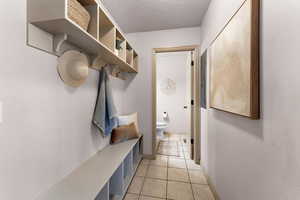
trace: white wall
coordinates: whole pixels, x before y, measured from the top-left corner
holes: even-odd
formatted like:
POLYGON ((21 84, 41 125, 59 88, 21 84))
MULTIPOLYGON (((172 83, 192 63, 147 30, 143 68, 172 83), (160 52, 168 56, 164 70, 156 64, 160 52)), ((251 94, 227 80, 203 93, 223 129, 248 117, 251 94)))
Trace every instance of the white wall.
MULTIPOLYGON (((260 120, 254 121, 234 115, 211 109, 207 112, 207 131, 205 135, 207 146, 203 162, 206 170, 221 199, 222 200, 292 200, 300 199, 300 140, 299 129, 300 95, 299 88, 300 82, 299 75, 300 71, 299 66, 300 38, 300 2, 295 0, 262 1, 261 16, 261 95, 262 116, 260 120)), ((212 0, 211 4, 203 22, 201 38, 203 50, 207 47, 235 11, 241 4, 243 0, 212 0)))
POLYGON ((159 31, 149 32, 144 32, 127 34, 127 37, 133 45, 137 51, 139 55, 139 75, 128 80, 133 82, 130 85, 126 84, 126 91, 125 96, 127 100, 126 106, 124 106, 124 112, 132 112, 136 110, 140 113, 140 126, 141 130, 144 134, 144 154, 151 154, 152 152, 152 82, 152 49, 162 47, 171 47, 187 45, 191 45, 200 44, 200 28, 186 28, 184 29, 179 29, 159 31))
POLYGON ((163 121, 163 113, 167 112, 170 120, 166 131, 170 132, 174 134, 187 134, 189 130, 188 129, 188 113, 187 109, 184 109, 184 106, 188 104, 187 97, 187 93, 188 81, 187 77, 188 67, 191 67, 187 65, 190 52, 173 52, 171 53, 160 53, 156 55, 157 77, 157 121, 163 121), (170 93, 164 92, 163 87, 168 79, 172 80, 176 84, 174 90, 170 93))
MULTIPOLYGON (((26 1, 13 0, 9 1, 0 1, 0 22, 1 26, 0 39, 0 58, 1 62, 0 73, 0 102, 3 102, 3 123, 0 123, 0 199, 7 200, 31 200, 72 171, 97 151, 106 145, 108 141, 103 139, 91 123, 97 92, 98 73, 92 70, 86 83, 78 89, 73 89, 65 85, 60 79, 56 71, 57 58, 41 51, 26 46, 26 1)), ((122 113, 124 82, 114 79, 113 84, 118 109, 122 113)))

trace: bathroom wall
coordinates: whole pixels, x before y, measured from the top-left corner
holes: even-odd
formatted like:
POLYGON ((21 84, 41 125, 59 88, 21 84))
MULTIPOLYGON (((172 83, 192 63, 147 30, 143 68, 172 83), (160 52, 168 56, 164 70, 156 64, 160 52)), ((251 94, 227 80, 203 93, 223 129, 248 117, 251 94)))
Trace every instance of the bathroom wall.
MULTIPOLYGON (((55 184, 108 143, 91 124, 92 117, 97 93, 98 73, 90 69, 90 75, 86 83, 76 90, 65 85, 60 79, 56 71, 57 58, 41 51, 26 46, 26 1, 11 0, 9 1, 0 1, 0 22, 1 26, 0 39, 0 58, 1 62, 0 73, 0 101, 3 105, 3 122, 0 122, 0 200, 33 200, 39 194, 55 184)), ((117 107, 121 114, 125 101, 123 94, 124 82, 114 78, 112 82, 117 107)))
POLYGON ((124 112, 130 113, 131 112, 138 111, 140 115, 140 128, 144 135, 144 154, 152 154, 152 49, 162 47, 172 47, 188 45, 200 45, 200 39, 199 37, 200 33, 200 26, 195 28, 188 28, 168 30, 148 32, 143 32, 127 34, 127 37, 133 45, 137 51, 139 55, 139 76, 133 76, 126 81, 131 84, 126 84, 125 97, 127 101, 126 106, 124 106, 124 112))
MULTIPOLYGON (((294 200, 300 198, 300 138, 299 131, 300 127, 299 118, 300 109, 299 104, 300 100, 299 85, 300 62, 298 56, 300 49, 299 43, 300 27, 300 2, 295 0, 280 1, 280 0, 267 1, 261 0, 261 7, 261 80, 261 100, 262 116, 260 120, 254 121, 224 112, 211 109, 207 110, 207 130, 204 134, 206 146, 203 151, 202 160, 206 171, 221 200, 294 200)), ((201 35, 202 41, 202 51, 206 49, 228 20, 241 4, 243 0, 212 0, 208 11, 203 22, 201 35)))
POLYGON ((188 65, 188 60, 190 60, 189 52, 174 52, 172 53, 160 53, 156 55, 157 77, 157 121, 163 121, 162 116, 164 112, 168 113, 170 121, 166 130, 168 132, 176 134, 187 134, 189 131, 188 110, 183 107, 188 104, 188 91, 190 94, 190 84, 187 82, 192 80, 187 78, 188 68, 190 65, 191 60, 188 65), (170 80, 175 83, 174 89, 165 91, 166 80, 170 80))

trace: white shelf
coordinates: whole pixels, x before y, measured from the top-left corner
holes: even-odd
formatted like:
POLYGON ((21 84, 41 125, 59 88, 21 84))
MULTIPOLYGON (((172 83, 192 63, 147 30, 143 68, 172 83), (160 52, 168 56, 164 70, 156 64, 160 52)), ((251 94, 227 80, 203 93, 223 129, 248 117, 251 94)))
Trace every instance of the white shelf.
POLYGON ((119 56, 115 54, 115 45, 117 34, 122 36, 125 41, 127 41, 125 38, 116 27, 112 21, 95 1, 89 0, 80 0, 81 3, 84 4, 85 8, 91 14, 91 20, 89 25, 88 32, 67 17, 68 6, 68 0, 27 0, 28 4, 27 3, 28 23, 29 23, 54 36, 65 34, 68 36, 66 42, 69 43, 87 53, 94 56, 100 55, 102 60, 109 64, 118 65, 122 71, 133 73, 137 73, 137 67, 135 67, 133 62, 127 63, 125 59, 124 60, 125 55, 121 55, 119 56))
POLYGON ((88 53, 94 55, 101 55, 101 58, 106 62, 110 64, 114 64, 120 66, 123 71, 130 72, 137 72, 133 67, 117 56, 108 48, 86 31, 84 30, 71 20, 67 19, 59 19, 57 20, 37 22, 32 22, 32 24, 42 29, 51 34, 56 35, 62 34, 64 33, 68 35, 67 41, 72 44, 78 47, 88 53))
MULTIPOLYGON (((109 194, 115 194, 119 196, 123 197, 125 193, 124 183, 123 166, 125 158, 130 154, 132 154, 133 149, 135 145, 140 143, 140 138, 121 143, 116 145, 112 145, 99 152, 90 159, 84 163, 78 168, 60 182, 55 185, 48 191, 39 196, 36 200, 80 200, 87 199, 85 200, 94 199, 97 197, 97 200, 109 200, 106 198, 110 198, 107 191, 109 191, 109 194), (115 184, 117 180, 122 180, 119 186, 115 184)), ((131 172, 130 181, 134 172, 134 171, 131 172)))

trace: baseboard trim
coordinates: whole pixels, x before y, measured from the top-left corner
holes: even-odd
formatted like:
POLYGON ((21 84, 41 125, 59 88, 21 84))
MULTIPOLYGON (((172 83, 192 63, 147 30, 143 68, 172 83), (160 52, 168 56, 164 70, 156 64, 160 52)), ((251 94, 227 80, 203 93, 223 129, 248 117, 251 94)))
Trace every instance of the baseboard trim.
POLYGON ((155 160, 155 155, 149 154, 143 154, 143 158, 151 160, 155 160))
POLYGON ((203 170, 204 176, 205 176, 208 183, 208 185, 212 192, 215 199, 216 200, 220 200, 220 196, 219 196, 215 187, 212 183, 211 179, 204 169, 203 170))

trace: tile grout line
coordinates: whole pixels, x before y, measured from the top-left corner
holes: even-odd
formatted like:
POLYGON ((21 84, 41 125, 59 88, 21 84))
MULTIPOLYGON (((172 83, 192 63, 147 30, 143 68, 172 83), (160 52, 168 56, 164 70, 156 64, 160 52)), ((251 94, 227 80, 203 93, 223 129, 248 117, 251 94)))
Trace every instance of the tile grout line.
MULTIPOLYGON (((195 170, 192 167, 191 170, 188 166, 188 161, 192 161, 187 158, 188 155, 184 154, 186 153, 183 148, 184 144, 181 137, 180 137, 179 141, 178 138, 174 138, 174 140, 171 140, 169 136, 166 141, 169 143, 175 141, 176 143, 177 151, 179 156, 180 148, 181 146, 183 153, 183 157, 188 178, 187 182, 183 181, 175 180, 172 181, 175 182, 189 184, 192 191, 192 200, 196 200, 196 194, 193 188, 193 184, 191 179, 190 172, 195 170)), ((143 195, 142 192, 145 185, 146 178, 147 179, 148 179, 147 175, 149 172, 151 166, 156 166, 156 165, 151 165, 150 159, 146 167, 146 173, 144 177, 141 177, 145 180, 143 180, 141 185, 141 189, 137 195, 139 200, 141 200, 142 196, 160 199, 170 200, 172 199, 168 199, 168 189, 169 181, 173 182, 171 181, 173 180, 169 180, 169 176, 170 170, 169 172, 170 161, 170 157, 173 157, 173 156, 163 154, 162 156, 166 156, 167 158, 167 162, 166 185, 165 198, 157 197, 149 195, 143 195)), ((160 180, 164 181, 164 179, 157 178, 153 178, 149 177, 149 179, 160 180)), ((197 185, 208 185, 206 184, 202 184, 194 183, 197 185)), ((161 165, 157 165, 157 168, 158 167, 164 167, 161 165)), ((175 169, 183 169, 181 168, 176 168, 175 166, 175 169)), ((137 177, 136 174, 137 170, 135 173, 135 177, 137 177)), ((139 166, 143 164, 141 162, 139 166)), ((161 146, 161 140, 160 142, 159 146, 160 144, 161 146)), ((180 158, 182 157, 178 157, 178 159, 180 158)), ((195 171, 197 171, 196 168, 195 171)), ((130 194, 135 194, 133 193, 132 193, 130 194)))
MULTIPOLYGON (((166 156, 167 158, 167 167, 166 165, 167 171, 167 178, 165 179, 156 178, 148 177, 147 176, 150 166, 162 167, 164 166, 157 165, 159 166, 153 165, 151 165, 149 161, 149 163, 147 167, 147 172, 145 177, 143 183, 142 189, 143 189, 146 178, 156 180, 166 181, 166 196, 165 198, 155 197, 157 196, 146 195, 142 195, 142 191, 141 189, 139 196, 139 200, 141 196, 144 196, 154 198, 167 200, 167 192, 168 176, 168 166, 169 156, 163 155, 162 153, 162 156, 166 156)), ((159 145, 160 147, 161 143, 161 141, 159 145)))
POLYGON ((158 197, 147 195, 141 195, 144 197, 148 197, 158 199, 166 200, 166 199, 158 197))
POLYGON ((144 177, 143 176, 143 180, 142 184, 141 189, 138 195, 138 198, 139 200, 142 194, 142 191, 145 183, 147 174, 149 169, 150 164, 150 160, 149 163, 147 165, 146 173, 144 177))
MULTIPOLYGON (((194 191, 192 185, 191 177, 190 176, 189 169, 187 163, 186 156, 184 152, 184 158, 186 166, 186 168, 188 176, 190 182, 188 183, 190 183, 190 187, 192 191, 192 195, 194 200, 195 200, 195 196, 194 191)), ((183 149, 183 145, 182 143, 182 147, 183 149)))
MULTIPOLYGON (((168 179, 169 165, 169 157, 168 155, 167 162, 167 175, 166 188, 166 198, 165 199, 167 200, 168 196, 168 184, 169 180, 168 179)), ((168 138, 169 140, 169 137, 168 138)))
MULTIPOLYGON (((148 195, 142 195, 142 190, 144 186, 147 176, 148 173, 150 169, 149 169, 151 165, 149 161, 149 163, 147 166, 146 175, 144 178, 142 185, 142 188, 139 194, 139 198, 140 200, 141 196, 152 197, 152 198, 163 199, 168 200, 168 188, 169 176, 168 178, 169 171, 170 155, 166 155, 162 154, 162 155, 167 157, 167 170, 166 187, 166 198, 160 198, 148 195)), ((173 182, 184 183, 189 184, 191 189, 192 189, 193 199, 195 200, 194 192, 192 186, 191 179, 189 174, 189 170, 187 164, 187 160, 185 155, 183 155, 184 162, 185 164, 185 168, 187 172, 188 178, 188 182, 180 181, 175 181, 173 182)), ((177 151, 179 156, 179 147, 179 146, 183 147, 183 146, 182 142, 177 140, 176 143, 177 151)), ((150 178, 149 176, 149 179, 153 179, 162 180, 164 179, 154 178, 150 178)), ((170 142, 169 136, 167 142, 170 142)), ((177 169, 183 169, 181 168, 174 168, 177 169)), ((160 166, 158 167, 162 167, 164 166, 160 166)), ((158 145, 161 145, 161 141, 160 144, 158 145)), ((179 159, 181 157, 178 157, 178 158, 179 159)), ((175 157, 176 159, 176 156, 175 157)))

